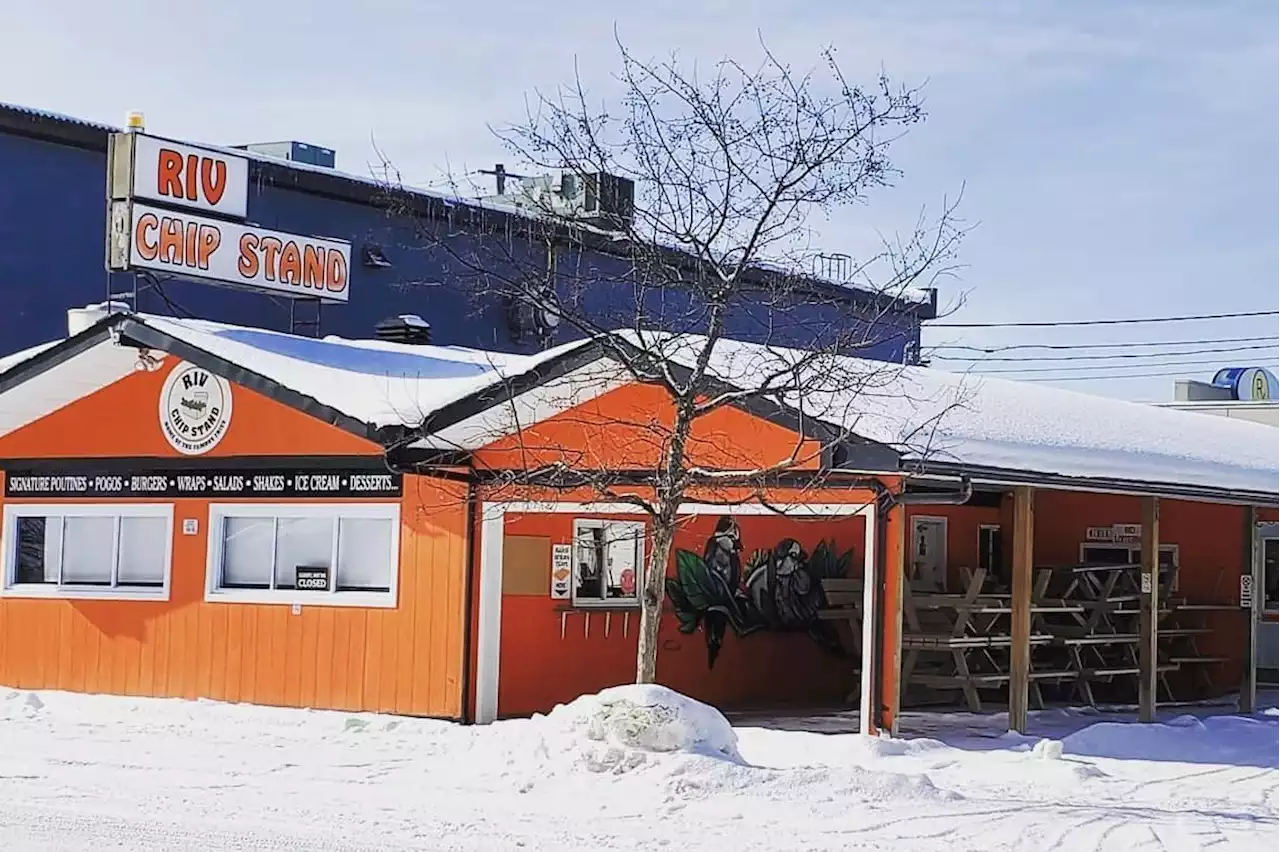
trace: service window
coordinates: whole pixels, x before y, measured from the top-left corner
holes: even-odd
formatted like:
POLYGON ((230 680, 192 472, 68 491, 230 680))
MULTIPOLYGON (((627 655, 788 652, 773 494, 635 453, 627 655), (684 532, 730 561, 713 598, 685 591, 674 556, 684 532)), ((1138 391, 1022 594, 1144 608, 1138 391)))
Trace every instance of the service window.
POLYGON ((639 581, 644 563, 644 545, 645 525, 640 522, 584 519, 574 521, 574 580, 571 599, 575 606, 608 605, 619 606, 638 605, 639 581))
POLYGON ((289 505, 212 505, 210 512, 210 549, 207 599, 215 601, 395 607, 399 533, 399 506, 393 504, 289 505))
POLYGON ((169 592, 172 536, 172 504, 116 505, 7 504, 3 513, 3 593, 11 596, 61 598, 167 600, 169 592))
MULTIPOLYGON (((1105 543, 1082 543, 1080 547, 1080 556, 1082 564, 1091 565, 1140 565, 1142 561, 1141 545, 1105 543)), ((1177 586, 1178 546, 1174 544, 1160 545, 1159 554, 1159 564, 1162 582, 1168 588, 1176 590, 1177 586), (1167 582, 1169 571, 1173 572, 1172 583, 1167 582)))

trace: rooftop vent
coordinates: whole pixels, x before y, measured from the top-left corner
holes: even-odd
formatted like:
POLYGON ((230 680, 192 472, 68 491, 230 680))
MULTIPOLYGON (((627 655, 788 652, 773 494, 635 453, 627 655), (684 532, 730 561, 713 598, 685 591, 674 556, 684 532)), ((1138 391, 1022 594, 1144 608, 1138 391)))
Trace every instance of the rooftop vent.
POLYGON ((431 343, 431 332, 430 325, 418 315, 404 314, 387 318, 378 322, 375 327, 375 332, 378 339, 389 342, 413 345, 426 345, 431 343))
POLYGON ((326 168, 335 168, 336 155, 334 150, 297 141, 284 141, 267 143, 253 143, 233 147, 269 157, 326 168))

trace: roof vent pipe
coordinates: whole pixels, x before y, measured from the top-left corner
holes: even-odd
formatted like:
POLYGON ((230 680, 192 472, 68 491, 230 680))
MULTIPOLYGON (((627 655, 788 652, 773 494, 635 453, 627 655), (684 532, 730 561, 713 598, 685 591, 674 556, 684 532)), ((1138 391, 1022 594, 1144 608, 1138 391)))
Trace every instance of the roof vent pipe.
POLYGON ((431 326, 418 315, 410 314, 404 314, 387 318, 378 322, 375 327, 377 339, 388 342, 412 345, 427 345, 431 343, 431 326))

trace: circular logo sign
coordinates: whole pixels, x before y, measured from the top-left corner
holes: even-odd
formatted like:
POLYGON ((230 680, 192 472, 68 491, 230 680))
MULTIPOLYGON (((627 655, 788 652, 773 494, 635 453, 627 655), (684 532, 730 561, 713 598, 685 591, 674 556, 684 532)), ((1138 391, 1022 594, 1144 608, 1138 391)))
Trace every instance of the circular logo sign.
POLYGON ((172 447, 184 455, 201 455, 218 444, 228 429, 232 412, 232 397, 230 384, 226 380, 190 363, 181 362, 169 373, 161 392, 159 410, 162 431, 172 447))

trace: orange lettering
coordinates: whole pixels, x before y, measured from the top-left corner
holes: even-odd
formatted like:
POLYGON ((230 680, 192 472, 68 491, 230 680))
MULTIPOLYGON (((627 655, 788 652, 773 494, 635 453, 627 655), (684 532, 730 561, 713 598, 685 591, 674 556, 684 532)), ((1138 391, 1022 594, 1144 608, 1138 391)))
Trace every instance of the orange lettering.
POLYGON ((281 283, 300 285, 302 280, 301 257, 297 244, 290 239, 284 246, 281 254, 279 276, 281 283))
POLYGON ((216 226, 206 225, 201 225, 199 231, 199 245, 197 255, 197 266, 203 270, 209 270, 210 259, 221 243, 221 232, 216 226))
POLYGON ((328 249, 327 268, 327 289, 332 292, 343 292, 347 286, 347 262, 342 252, 336 249, 328 249))
POLYGON ((257 276, 259 269, 259 262, 255 250, 258 246, 258 239, 254 233, 246 233, 241 236, 239 243, 239 255, 237 263, 238 272, 245 278, 251 279, 257 276))
POLYGON ((227 167, 225 162, 204 157, 201 164, 201 187, 207 201, 212 205, 217 205, 225 192, 227 181, 227 167))
POLYGON ((189 154, 187 158, 185 175, 186 195, 187 200, 194 201, 199 200, 197 178, 198 180, 198 163, 199 157, 194 154, 189 154))
POLYGON ((193 222, 188 222, 186 228, 184 247, 184 256, 186 265, 192 267, 196 266, 196 252, 198 225, 193 222))
POLYGON ((303 286, 312 287, 316 289, 324 289, 325 265, 325 254, 322 248, 312 245, 305 245, 303 253, 303 263, 302 282, 303 286))
POLYGON ((159 151, 158 160, 157 187, 159 196, 182 197, 181 177, 182 159, 179 153, 171 149, 163 148, 159 151))
POLYGON ((136 224, 134 247, 135 253, 144 260, 151 261, 156 258, 158 251, 158 244, 154 239, 148 243, 147 231, 153 231, 158 228, 159 222, 155 214, 147 213, 140 216, 136 224))
POLYGON ((171 217, 164 217, 161 222, 158 252, 160 261, 164 263, 177 264, 182 263, 183 241, 183 224, 181 220, 171 217))
POLYGON ((264 277, 269 281, 276 281, 276 267, 278 254, 282 247, 280 240, 273 237, 265 237, 260 240, 260 245, 263 252, 264 277))

